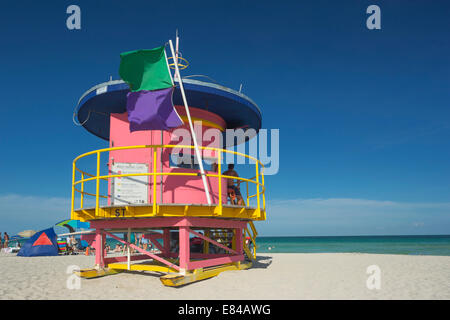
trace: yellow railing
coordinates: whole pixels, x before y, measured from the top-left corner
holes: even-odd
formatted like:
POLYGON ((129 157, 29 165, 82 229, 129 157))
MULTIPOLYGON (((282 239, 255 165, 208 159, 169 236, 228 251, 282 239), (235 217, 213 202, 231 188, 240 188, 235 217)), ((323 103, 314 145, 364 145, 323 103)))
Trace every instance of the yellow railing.
POLYGON ((256 238, 258 234, 254 225, 252 221, 250 221, 249 224, 252 232, 251 233, 247 226, 244 230, 243 245, 243 247, 245 252, 249 258, 253 260, 256 259, 256 251, 257 247, 256 242, 256 238), (249 237, 251 241, 247 244, 246 238, 249 237), (250 250, 250 243, 252 243, 253 247, 251 251, 250 250))
MULTIPOLYGON (((111 178, 139 176, 153 176, 153 186, 157 184, 157 176, 198 176, 200 173, 178 172, 157 172, 157 150, 167 148, 177 148, 182 149, 189 148, 193 150, 194 146, 180 145, 140 145, 138 146, 130 146, 106 148, 85 153, 75 158, 73 162, 72 192, 71 211, 73 215, 75 200, 75 191, 81 195, 80 205, 80 209, 84 209, 84 196, 86 195, 95 197, 95 213, 98 217, 99 207, 99 198, 109 199, 107 195, 100 195, 100 180, 108 181, 111 178), (130 149, 152 149, 153 153, 153 161, 152 172, 141 173, 100 175, 100 163, 101 153, 106 152, 122 150, 128 150, 130 149), (90 174, 77 168, 77 161, 91 155, 96 155, 96 174, 90 174), (90 181, 95 181, 96 185, 96 194, 85 192, 85 183, 90 181), (81 179, 76 181, 76 174, 78 171, 81 175, 81 179), (75 187, 80 184, 80 189, 75 187)), ((265 204, 264 165, 257 159, 251 156, 238 152, 217 148, 198 146, 203 150, 209 150, 217 152, 218 173, 205 173, 205 176, 210 177, 218 178, 218 204, 213 204, 219 208, 219 216, 222 212, 223 205, 222 202, 222 178, 227 178, 237 180, 239 184, 245 182, 247 191, 246 196, 246 207, 250 207, 250 199, 256 197, 257 208, 259 212, 265 212, 265 204), (240 177, 228 176, 222 174, 222 158, 223 153, 228 153, 247 158, 255 162, 255 167, 256 173, 255 177, 248 179, 240 177), (249 183, 256 185, 256 193, 249 196, 249 183), (260 200, 262 197, 262 207, 260 200), (261 172, 258 168, 261 167, 261 172)), ((152 203, 154 215, 157 211, 157 204, 155 200, 152 203)), ((156 199, 156 188, 153 187, 153 198, 156 199)))

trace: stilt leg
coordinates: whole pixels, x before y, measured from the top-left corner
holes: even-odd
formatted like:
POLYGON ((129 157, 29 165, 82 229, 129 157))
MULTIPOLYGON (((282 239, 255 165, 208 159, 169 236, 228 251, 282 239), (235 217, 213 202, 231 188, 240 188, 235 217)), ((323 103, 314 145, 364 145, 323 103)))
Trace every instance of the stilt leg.
POLYGON ((235 231, 235 240, 236 250, 238 254, 243 254, 243 229, 241 228, 236 228, 235 231))
POLYGON ((180 227, 179 230, 179 247, 180 269, 180 273, 184 273, 186 272, 188 268, 188 264, 190 261, 190 249, 189 236, 188 227, 180 227))
POLYGON ((104 239, 101 228, 96 230, 95 243, 95 263, 98 268, 103 268, 104 266, 104 239))

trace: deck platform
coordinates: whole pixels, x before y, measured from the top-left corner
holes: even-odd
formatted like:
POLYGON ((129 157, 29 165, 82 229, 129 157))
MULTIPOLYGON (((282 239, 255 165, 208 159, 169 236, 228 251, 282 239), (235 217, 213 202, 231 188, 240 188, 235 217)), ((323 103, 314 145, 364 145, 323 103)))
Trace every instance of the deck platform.
POLYGON ((249 221, 250 220, 256 221, 265 220, 265 211, 252 207, 248 207, 224 204, 222 206, 218 205, 186 204, 158 204, 134 205, 126 206, 99 206, 98 211, 94 207, 79 209, 74 209, 71 219, 85 221, 101 219, 145 218, 152 217, 199 217, 240 219, 249 221))

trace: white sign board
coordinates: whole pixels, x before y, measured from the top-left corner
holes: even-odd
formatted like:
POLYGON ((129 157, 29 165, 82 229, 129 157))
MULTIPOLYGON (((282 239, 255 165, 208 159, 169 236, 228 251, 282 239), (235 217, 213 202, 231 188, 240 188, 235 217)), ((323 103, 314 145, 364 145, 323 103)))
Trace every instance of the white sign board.
MULTIPOLYGON (((112 194, 112 205, 144 204, 148 202, 148 193, 149 187, 148 180, 148 176, 132 176, 130 177, 116 177, 112 179, 112 186, 111 190, 112 194)), ((112 174, 125 174, 144 173, 148 173, 148 165, 140 163, 121 163, 115 162, 112 167, 112 174)))

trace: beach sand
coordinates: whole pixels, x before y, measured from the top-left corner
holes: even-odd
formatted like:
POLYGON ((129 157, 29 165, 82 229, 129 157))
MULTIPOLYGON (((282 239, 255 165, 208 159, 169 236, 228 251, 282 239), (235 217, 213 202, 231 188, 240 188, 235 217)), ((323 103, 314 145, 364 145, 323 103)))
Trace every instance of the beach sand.
POLYGON ((265 299, 435 299, 450 299, 450 256, 416 256, 375 254, 333 253, 293 254, 259 254, 257 263, 249 270, 224 272, 213 278, 178 288, 164 287, 159 280, 159 274, 138 272, 124 273, 93 279, 81 279, 81 289, 68 289, 66 283, 71 274, 66 273, 68 266, 75 265, 85 269, 94 265, 94 256, 20 257, 9 254, 0 254, 0 299, 164 299, 193 300, 200 299, 240 299, 244 300, 265 299), (368 289, 366 283, 369 275, 366 268, 374 264, 380 268, 380 289, 368 289))

